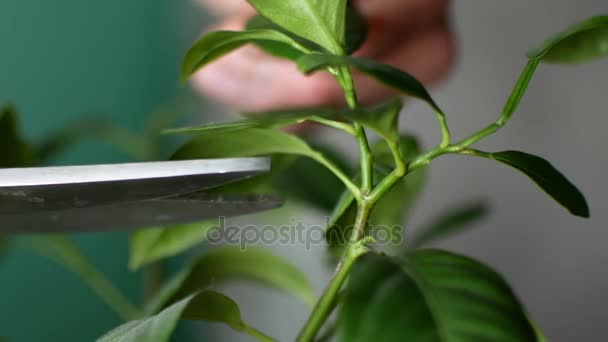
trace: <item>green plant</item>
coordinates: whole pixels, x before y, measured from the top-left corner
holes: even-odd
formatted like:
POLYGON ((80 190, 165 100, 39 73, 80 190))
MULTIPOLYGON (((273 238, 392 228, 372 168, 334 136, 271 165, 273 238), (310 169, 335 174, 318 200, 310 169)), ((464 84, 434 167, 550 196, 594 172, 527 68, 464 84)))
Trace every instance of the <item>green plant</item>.
MULTIPOLYGON (((539 157, 517 151, 487 152, 473 148, 475 144, 499 130, 514 114, 539 63, 579 63, 608 55, 608 16, 594 17, 552 38, 528 55, 528 62, 497 121, 459 141, 453 142, 444 112, 419 81, 405 72, 367 59, 350 56, 365 40, 365 24, 345 0, 249 0, 259 13, 243 32, 212 32, 203 36, 186 55, 182 70, 183 80, 223 55, 252 42, 274 56, 292 60, 305 75, 324 70, 332 74, 343 90, 347 106, 343 108, 303 108, 244 114, 246 118, 236 122, 167 131, 195 135, 174 154, 175 159, 271 155, 275 168, 270 174, 221 187, 218 192, 256 192, 279 188, 287 194, 331 212, 326 234, 329 249, 338 259, 334 275, 320 298, 316 301, 305 276, 288 263, 262 249, 225 247, 212 249, 197 257, 161 287, 155 287, 153 295, 142 310, 127 303, 95 273, 91 285, 126 319, 134 319, 101 337, 100 341, 167 341, 180 318, 220 322, 262 341, 273 341, 271 337, 244 323, 235 301, 210 288, 219 282, 236 279, 253 280, 292 294, 306 304, 314 304, 311 315, 298 335, 298 341, 324 340, 335 336, 340 341, 366 341, 374 339, 385 341, 470 341, 489 340, 520 341, 545 340, 503 278, 486 265, 467 257, 436 249, 424 249, 428 242, 455 232, 483 214, 485 206, 475 203, 447 213, 406 244, 381 253, 375 248, 374 227, 392 226, 396 238, 402 235, 401 227, 424 181, 426 167, 436 158, 448 154, 489 159, 512 167, 526 175, 551 197, 574 215, 588 218, 589 208, 581 192, 548 162, 539 157), (426 102, 435 112, 443 137, 436 147, 422 152, 414 137, 398 133, 398 117, 403 105, 399 97, 371 107, 359 107, 351 73, 354 68, 393 89, 426 102), (306 121, 313 122, 340 130, 355 140, 359 150, 360 167, 356 172, 336 153, 279 129, 306 121), (338 312, 335 325, 327 321, 336 307, 338 312), (380 139, 371 145, 367 135, 372 132, 380 139)), ((140 230, 132 235, 130 267, 134 270, 185 251, 199 243, 216 221, 175 227, 140 230)), ((91 280, 91 268, 64 238, 44 240, 39 248, 91 280)))

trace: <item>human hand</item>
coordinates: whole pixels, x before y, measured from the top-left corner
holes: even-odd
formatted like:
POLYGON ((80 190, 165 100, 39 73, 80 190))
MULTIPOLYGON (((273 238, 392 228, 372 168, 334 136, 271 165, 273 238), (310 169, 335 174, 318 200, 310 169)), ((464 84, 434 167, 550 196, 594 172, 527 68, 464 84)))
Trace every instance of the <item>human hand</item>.
MULTIPOLYGON (((453 39, 446 19, 448 6, 448 0, 354 0, 354 4, 365 17, 369 28, 368 39, 356 55, 368 57, 409 72, 427 85, 436 82, 448 72, 454 57, 453 39)), ((252 46, 232 53, 215 62, 193 76, 193 85, 200 92, 238 110, 251 111, 262 111, 280 107, 312 106, 343 103, 342 92, 334 79, 330 75, 320 73, 308 77, 299 73, 292 62, 274 58, 252 46)), ((242 30, 246 22, 255 12, 244 0, 198 0, 205 6, 221 17, 223 21, 215 30, 242 30)), ((362 104, 370 104, 394 95, 393 91, 364 76, 354 73, 359 99, 362 104)))

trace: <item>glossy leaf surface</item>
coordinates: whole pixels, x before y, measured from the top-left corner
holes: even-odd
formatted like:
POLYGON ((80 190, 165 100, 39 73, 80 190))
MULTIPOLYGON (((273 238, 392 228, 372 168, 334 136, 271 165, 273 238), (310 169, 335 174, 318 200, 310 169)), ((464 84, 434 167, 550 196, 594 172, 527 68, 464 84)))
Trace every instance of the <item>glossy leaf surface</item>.
POLYGON ((323 47, 334 54, 344 54, 345 36, 346 8, 347 0, 247 0, 257 11, 261 15, 290 32, 315 43, 323 47))
POLYGON ((588 218, 590 214, 589 208, 584 196, 577 187, 573 184, 551 164, 542 158, 532 155, 517 151, 504 151, 506 152, 490 153, 482 156, 489 158, 510 166, 520 171, 526 175, 551 197, 574 215, 581 217, 588 218))
POLYGON ((339 310, 338 325, 338 341, 356 342, 361 341, 373 341, 382 335, 382 341, 459 341, 463 342, 492 341, 536 341, 536 334, 517 298, 502 277, 486 266, 470 258, 436 250, 424 250, 410 253, 404 261, 374 254, 364 256, 355 264, 339 310))

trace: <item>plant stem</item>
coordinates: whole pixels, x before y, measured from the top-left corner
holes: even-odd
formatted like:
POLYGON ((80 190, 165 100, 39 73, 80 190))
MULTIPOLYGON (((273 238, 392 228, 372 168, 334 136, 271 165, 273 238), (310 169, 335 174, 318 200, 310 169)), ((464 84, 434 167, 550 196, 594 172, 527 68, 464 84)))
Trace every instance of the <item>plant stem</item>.
MULTIPOLYGON (((361 174, 362 182, 361 191, 364 196, 371 192, 373 185, 373 176, 372 157, 367 138, 364 128, 359 124, 355 122, 353 126, 355 130, 355 135, 359 148, 361 167, 361 174)), ((342 67, 337 72, 336 77, 344 92, 345 98, 349 108, 354 109, 358 108, 357 98, 352 75, 348 67, 342 67)))
POLYGON ((347 278, 354 263, 358 257, 368 252, 367 243, 364 238, 365 232, 371 209, 371 206, 365 204, 360 206, 358 211, 354 229, 350 242, 327 287, 315 306, 308 320, 297 338, 297 342, 308 342, 313 341, 318 332, 333 310, 341 288, 347 278))

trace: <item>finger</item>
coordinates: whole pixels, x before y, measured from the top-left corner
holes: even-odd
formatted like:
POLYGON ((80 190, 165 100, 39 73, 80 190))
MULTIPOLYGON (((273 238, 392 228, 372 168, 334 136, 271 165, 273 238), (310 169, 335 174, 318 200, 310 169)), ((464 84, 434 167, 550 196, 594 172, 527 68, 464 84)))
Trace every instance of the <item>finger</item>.
POLYGON ((443 16, 447 9, 449 4, 448 0, 354 0, 355 4, 365 17, 373 19, 399 23, 403 26, 412 26, 412 23, 422 20, 430 16, 443 16))
MULTIPOLYGON (((378 58, 380 62, 394 66, 411 74, 424 84, 430 85, 443 78, 454 61, 455 49, 452 35, 446 23, 443 21, 421 32, 416 32, 404 37, 404 41, 395 44, 393 50, 378 58)), ((365 75, 355 74, 355 80, 360 102, 365 105, 371 104, 394 95, 397 93, 365 75)))
POLYGON ((239 13, 243 13, 254 14, 254 10, 246 1, 242 0, 198 0, 196 1, 206 9, 210 10, 212 14, 221 17, 225 17, 239 13))

